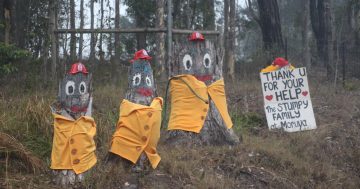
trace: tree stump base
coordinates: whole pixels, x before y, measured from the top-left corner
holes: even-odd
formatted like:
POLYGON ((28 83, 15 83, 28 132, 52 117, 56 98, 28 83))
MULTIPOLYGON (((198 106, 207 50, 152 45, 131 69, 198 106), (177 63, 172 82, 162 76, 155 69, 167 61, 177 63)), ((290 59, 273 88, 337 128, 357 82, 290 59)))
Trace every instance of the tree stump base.
POLYGON ((165 139, 165 143, 169 145, 194 146, 215 145, 235 145, 240 143, 240 139, 234 132, 232 128, 228 129, 225 124, 222 118, 213 101, 210 99, 210 108, 205 120, 204 126, 199 133, 190 132, 181 130, 172 130, 168 131, 165 139))

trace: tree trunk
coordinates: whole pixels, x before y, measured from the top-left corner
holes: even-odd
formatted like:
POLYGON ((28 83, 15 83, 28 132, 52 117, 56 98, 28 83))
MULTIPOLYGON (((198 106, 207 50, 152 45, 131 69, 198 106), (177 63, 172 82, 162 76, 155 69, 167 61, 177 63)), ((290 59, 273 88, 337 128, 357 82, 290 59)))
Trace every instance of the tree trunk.
MULTIPOLYGON (((104 62, 104 54, 102 46, 103 46, 103 34, 100 34, 98 49, 99 49, 99 53, 100 61, 103 62, 104 62)), ((100 12, 101 16, 100 21, 100 29, 103 29, 104 27, 104 22, 103 24, 104 18, 104 0, 101 0, 100 3, 100 12)))
MULTIPOLYGON (((96 39, 96 34, 92 33, 91 35, 90 48, 90 55, 89 57, 90 61, 96 60, 95 59, 95 55, 96 39)), ((90 28, 93 29, 94 29, 94 0, 90 0, 90 28)))
POLYGON ((305 0, 303 6, 302 25, 302 31, 301 29, 302 37, 302 47, 303 61, 309 71, 311 67, 311 54, 309 42, 310 42, 310 36, 309 27, 310 23, 309 14, 310 16, 309 7, 310 9, 309 1, 311 0, 305 0))
POLYGON ((51 67, 51 73, 53 84, 55 84, 57 76, 56 73, 57 52, 57 39, 54 33, 54 31, 56 27, 56 13, 57 1, 55 0, 50 0, 49 3, 49 28, 48 33, 51 44, 51 58, 52 62, 51 67))
MULTIPOLYGON (((84 0, 81 0, 80 3, 80 29, 83 29, 84 25, 84 0)), ((81 61, 82 58, 83 44, 83 35, 84 34, 80 33, 79 42, 78 57, 81 61)))
MULTIPOLYGON (((120 49, 121 51, 120 42, 120 34, 116 33, 115 34, 115 40, 114 44, 115 48, 115 62, 116 62, 120 61, 120 49)), ((115 29, 120 29, 120 0, 115 0, 115 29)))
POLYGON ((229 30, 229 0, 224 0, 224 29, 223 38, 224 56, 224 63, 223 67, 224 73, 226 73, 228 68, 227 68, 226 64, 228 61, 228 44, 229 34, 228 36, 229 30))
MULTIPOLYGON (((146 33, 138 33, 136 34, 137 42, 137 48, 138 50, 142 49, 146 49, 147 45, 146 44, 146 33)), ((136 14, 136 23, 137 27, 144 27, 146 26, 145 21, 146 23, 146 20, 138 14, 136 14)))
MULTIPOLYGON (((169 130, 165 139, 166 144, 175 145, 191 146, 196 145, 233 145, 239 143, 239 137, 233 132, 232 128, 228 129, 225 124, 225 122, 213 100, 208 93, 208 99, 203 99, 198 96, 199 90, 196 85, 194 88, 187 84, 188 88, 172 88, 177 91, 169 90, 170 98, 173 98, 178 93, 177 90, 188 93, 190 91, 192 91, 193 96, 189 96, 190 102, 194 101, 202 100, 205 104, 209 104, 209 108, 202 109, 202 107, 184 107, 184 109, 191 108, 202 114, 201 120, 205 120, 199 133, 192 132, 180 129, 169 130)), ((171 75, 176 76, 185 74, 194 76, 203 82, 208 86, 223 78, 222 75, 222 69, 223 63, 221 49, 212 42, 206 39, 205 41, 195 41, 195 42, 184 39, 184 43, 175 43, 171 64, 172 70, 171 75), (210 66, 206 67, 203 53, 206 49, 209 53, 210 61, 210 66), (185 57, 190 57, 192 61, 190 68, 185 68, 189 59, 185 57)), ((174 112, 171 108, 170 115, 170 123, 171 121, 171 116, 181 112, 174 112)), ((196 120, 201 118, 195 116, 188 117, 183 119, 192 119, 196 120)), ((181 102, 178 100, 174 100, 170 106, 172 108, 176 106, 175 102, 181 102)), ((170 82, 170 88, 174 80, 174 77, 170 82)), ((197 127, 197 125, 187 125, 190 127, 197 127)), ((183 106, 189 106, 188 103, 183 106)))
POLYGON ((235 65, 235 59, 234 55, 235 41, 236 41, 235 36, 235 26, 236 28, 235 21, 235 15, 236 7, 235 0, 230 0, 229 21, 228 42, 227 43, 228 46, 227 51, 227 55, 228 57, 226 58, 227 62, 225 62, 227 68, 227 72, 226 72, 231 79, 234 79, 235 65))
POLYGON ((332 61, 333 57, 333 31, 332 17, 331 4, 330 0, 310 0, 310 15, 312 27, 316 40, 317 47, 319 60, 325 66, 327 70, 327 76, 330 77, 333 75, 332 61))
POLYGON ((280 56, 284 54, 284 45, 282 35, 280 18, 278 5, 277 0, 257 0, 258 4, 259 12, 259 23, 261 28, 264 48, 267 54, 267 65, 276 57, 280 56))
POLYGON ((10 38, 11 26, 12 26, 11 22, 12 18, 11 20, 13 9, 13 2, 10 0, 5 0, 4 3, 4 10, 5 26, 5 33, 4 40, 5 44, 9 44, 10 42, 10 38))
MULTIPOLYGON (((161 76, 161 78, 165 78, 166 73, 165 72, 165 33, 157 33, 156 36, 156 53, 155 57, 157 64, 157 71, 156 75, 159 76, 161 76)), ((156 4, 157 8, 156 13, 156 28, 164 28, 164 8, 165 4, 164 0, 156 0, 156 4)))
POLYGON ((202 0, 203 10, 203 29, 206 30, 215 30, 215 0, 202 0))
MULTIPOLYGON (((107 55, 110 60, 114 57, 112 57, 113 55, 113 34, 111 33, 109 33, 107 39, 107 54, 109 55, 107 55)), ((110 1, 107 1, 107 7, 109 8, 108 13, 109 13, 108 15, 107 24, 107 28, 111 29, 112 26, 111 21, 112 13, 110 3, 110 1)))
MULTIPOLYGON (((76 34, 74 33, 72 33, 70 39, 70 53, 71 61, 75 61, 76 57, 76 34)), ((70 0, 70 27, 71 29, 75 29, 75 0, 70 0)))

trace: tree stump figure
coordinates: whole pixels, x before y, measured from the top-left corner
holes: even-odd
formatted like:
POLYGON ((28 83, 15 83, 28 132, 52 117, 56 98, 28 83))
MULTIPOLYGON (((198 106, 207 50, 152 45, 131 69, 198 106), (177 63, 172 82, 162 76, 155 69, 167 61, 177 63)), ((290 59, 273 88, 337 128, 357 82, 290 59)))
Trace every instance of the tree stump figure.
POLYGON ((65 76, 59 86, 58 101, 51 106, 51 108, 54 118, 54 134, 51 158, 51 169, 53 169, 54 181, 55 183, 64 187, 73 186, 83 181, 86 173, 90 169, 95 165, 97 161, 95 153, 95 143, 93 138, 96 133, 96 125, 93 118, 91 117, 92 111, 92 103, 91 90, 92 92, 91 80, 92 76, 87 71, 85 67, 82 63, 75 63, 72 66, 70 71, 65 76))
POLYGON ((194 32, 186 42, 175 44, 171 71, 172 75, 170 80, 169 89, 171 101, 171 109, 168 127, 168 133, 165 140, 167 144, 176 145, 227 145, 225 144, 233 145, 239 143, 239 139, 232 129, 232 122, 227 109, 226 98, 224 90, 224 84, 222 76, 222 57, 220 49, 213 43, 207 40, 198 32, 194 32))
POLYGON ((157 144, 160 138, 160 132, 162 105, 162 98, 157 97, 153 74, 149 61, 151 58, 145 50, 141 50, 136 53, 129 70, 128 85, 128 89, 126 93, 125 98, 121 103, 120 108, 120 114, 116 130, 112 138, 109 157, 110 162, 122 163, 126 171, 130 172, 128 184, 127 188, 133 188, 137 187, 137 181, 140 173, 144 174, 148 171, 150 166, 154 169, 156 168, 161 159, 156 149, 157 144))

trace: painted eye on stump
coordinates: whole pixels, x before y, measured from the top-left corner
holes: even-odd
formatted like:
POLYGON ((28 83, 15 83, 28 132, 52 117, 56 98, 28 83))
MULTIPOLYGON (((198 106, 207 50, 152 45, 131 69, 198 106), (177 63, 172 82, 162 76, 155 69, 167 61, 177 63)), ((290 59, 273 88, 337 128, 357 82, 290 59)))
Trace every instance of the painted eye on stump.
POLYGON ((211 66, 211 59, 209 54, 207 52, 204 56, 203 60, 203 64, 205 68, 210 68, 211 66))
POLYGON ((139 86, 141 82, 141 74, 135 74, 133 77, 133 86, 139 86))
POLYGON ((149 76, 146 76, 146 82, 147 86, 151 87, 152 86, 152 82, 149 76))
POLYGON ((185 70, 190 70, 192 66, 193 62, 192 64, 192 59, 190 55, 188 54, 186 54, 183 58, 183 62, 182 60, 185 70))
POLYGON ((83 80, 80 84, 79 90, 80 94, 85 94, 86 92, 86 84, 83 80))
POLYGON ((74 81, 68 81, 65 86, 65 91, 67 95, 73 95, 74 93, 75 84, 74 81))

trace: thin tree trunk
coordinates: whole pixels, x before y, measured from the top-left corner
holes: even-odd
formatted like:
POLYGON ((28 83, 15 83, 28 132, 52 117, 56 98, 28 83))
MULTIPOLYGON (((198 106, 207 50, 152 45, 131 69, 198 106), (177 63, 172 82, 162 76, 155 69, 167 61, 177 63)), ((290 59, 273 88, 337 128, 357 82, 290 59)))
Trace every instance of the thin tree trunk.
MULTIPOLYGON (((156 59, 158 67, 156 76, 162 76, 162 78, 165 78, 165 34, 163 33, 157 33, 156 38, 156 59)), ((156 27, 159 28, 163 28, 164 26, 164 7, 165 3, 164 0, 156 0, 156 4, 157 8, 156 13, 156 27)))
MULTIPOLYGON (((84 25, 84 0, 81 0, 80 3, 80 29, 83 29, 84 25)), ((82 58, 83 44, 83 35, 84 34, 80 33, 79 42, 78 57, 81 61, 82 58)))
POLYGON ((228 66, 227 68, 228 57, 228 42, 229 34, 228 36, 229 30, 229 0, 224 0, 224 30, 223 39, 224 55, 224 59, 223 70, 225 74, 228 70, 228 66))
MULTIPOLYGON (((72 33, 70 39, 70 53, 71 61, 75 61, 76 57, 76 34, 74 33, 72 33)), ((75 0, 70 0, 70 27, 71 29, 75 29, 75 0)))
POLYGON ((10 0, 6 0, 4 3, 4 10, 5 26, 5 33, 4 40, 5 44, 9 44, 10 43, 10 39, 11 23, 11 16, 13 15, 11 15, 13 7, 13 5, 11 1, 10 0))
POLYGON ((307 67, 308 70, 310 70, 311 64, 311 55, 309 43, 310 39, 310 35, 309 28, 310 21, 309 17, 310 13, 309 8, 310 8, 309 3, 310 0, 304 0, 304 3, 302 19, 302 42, 303 50, 302 55, 303 53, 303 59, 304 63, 307 67))
POLYGON ((56 10, 57 4, 56 6, 57 0, 50 0, 49 7, 49 29, 48 31, 49 37, 51 44, 51 63, 52 61, 51 68, 51 73, 53 84, 55 84, 56 80, 56 71, 57 53, 57 39, 55 36, 54 31, 56 27, 56 10))
POLYGON ((202 0, 203 10, 203 29, 208 30, 215 30, 215 0, 202 0))
MULTIPOLYGON (((100 34, 99 45, 98 44, 99 53, 100 61, 103 62, 104 60, 104 53, 102 48, 103 44, 103 34, 100 34)), ((100 3, 100 12, 101 16, 100 21, 100 29, 103 29, 104 27, 104 22, 103 24, 104 16, 104 0, 101 0, 100 3)))
POLYGON ((310 0, 310 14, 312 27, 316 40, 318 52, 319 61, 325 66, 327 70, 327 75, 329 79, 333 74, 333 36, 332 12, 331 9, 331 0, 310 0))
POLYGON ((264 48, 267 54, 267 64, 272 61, 275 57, 283 55, 284 51, 284 46, 281 29, 281 25, 278 5, 277 0, 257 0, 258 4, 259 10, 260 25, 262 33, 264 48))
MULTIPOLYGON (((120 29, 120 0, 115 0, 115 29, 120 29)), ((115 62, 119 61, 120 59, 120 34, 118 33, 113 34, 115 35, 115 40, 114 44, 115 48, 115 62)))
MULTIPOLYGON (((146 33, 138 33, 136 34, 137 42, 137 48, 138 50, 143 49, 145 49, 147 45, 146 44, 146 33)), ((137 15, 136 18, 136 23, 137 27, 145 27, 144 21, 145 22, 144 18, 140 17, 142 16, 137 15)))
MULTIPOLYGON (((111 61, 113 54, 113 34, 111 33, 108 34, 107 42, 107 46, 108 56, 110 59, 111 61)), ((107 1, 107 6, 109 9, 108 13, 107 26, 110 30, 112 25, 111 22, 112 12, 111 10, 110 1, 107 1)))
POLYGON ((230 0, 230 4, 229 21, 229 26, 228 39, 227 46, 228 44, 227 53, 227 63, 226 61, 227 68, 227 72, 228 76, 232 79, 234 79, 235 61, 234 53, 235 43, 235 20, 235 15, 236 7, 235 0, 230 0))
MULTIPOLYGON (((95 55, 96 39, 96 34, 92 33, 91 35, 90 48, 90 55, 89 59, 91 60, 95 60, 95 55)), ((94 29, 94 0, 90 0, 90 28, 93 29, 94 29)))

